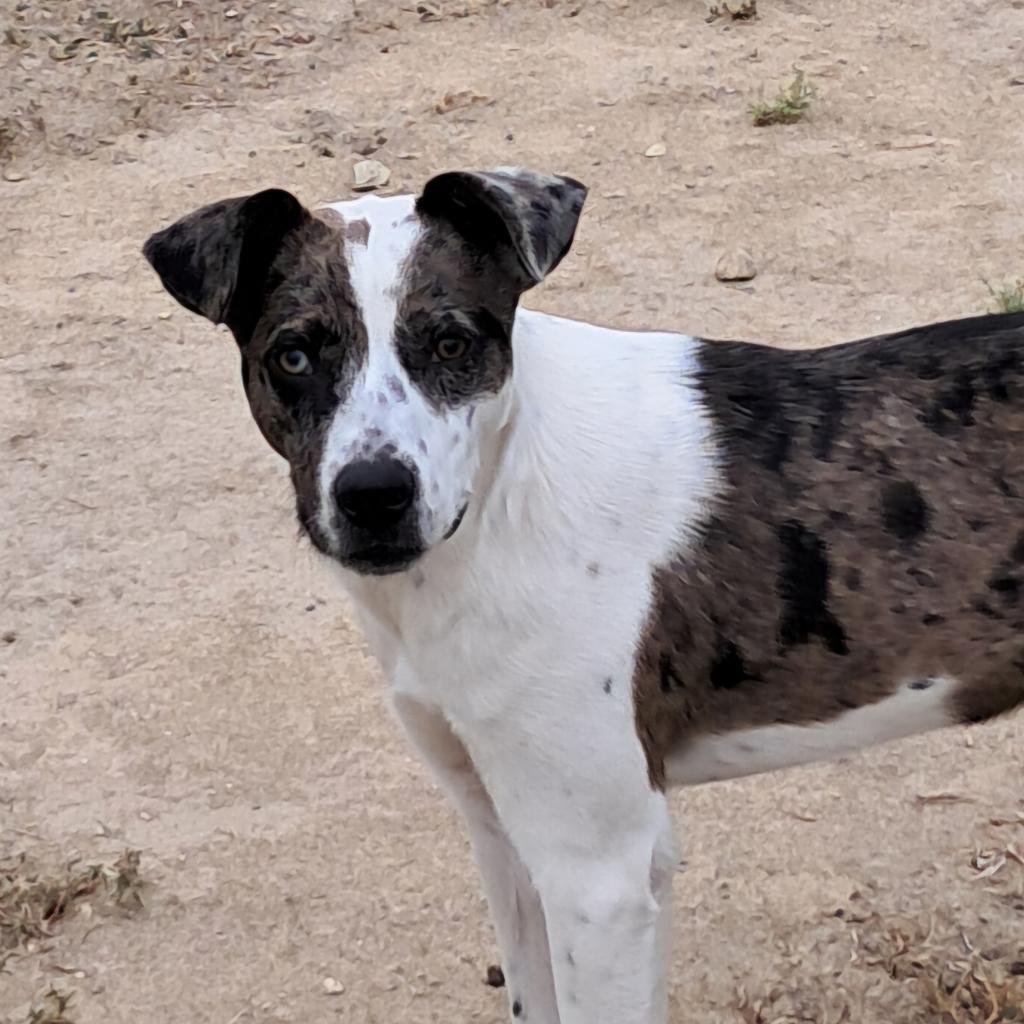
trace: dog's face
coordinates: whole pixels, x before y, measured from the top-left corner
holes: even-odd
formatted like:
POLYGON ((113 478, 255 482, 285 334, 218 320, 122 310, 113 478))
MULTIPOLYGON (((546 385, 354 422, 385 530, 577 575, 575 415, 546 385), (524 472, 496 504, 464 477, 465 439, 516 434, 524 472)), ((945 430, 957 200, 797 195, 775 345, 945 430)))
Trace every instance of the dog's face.
POLYGON ((311 213, 287 192, 272 190, 203 207, 147 240, 145 254, 168 290, 183 306, 231 329, 241 350, 243 381, 254 417, 267 441, 290 463, 299 520, 315 546, 347 567, 365 575, 399 572, 455 532, 472 500, 483 453, 493 450, 507 411, 512 362, 512 327, 519 296, 553 269, 571 245, 586 189, 572 179, 508 170, 485 173, 446 173, 429 181, 420 197, 365 198, 311 213))

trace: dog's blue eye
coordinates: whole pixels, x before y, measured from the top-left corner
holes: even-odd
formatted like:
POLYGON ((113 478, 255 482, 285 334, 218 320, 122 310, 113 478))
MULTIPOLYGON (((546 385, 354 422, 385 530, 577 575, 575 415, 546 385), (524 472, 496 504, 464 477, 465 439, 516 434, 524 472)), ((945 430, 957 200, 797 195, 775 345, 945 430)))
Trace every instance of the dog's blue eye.
POLYGON ((288 349, 281 352, 277 358, 278 365, 286 374, 298 376, 311 374, 313 369, 311 360, 301 349, 288 349))

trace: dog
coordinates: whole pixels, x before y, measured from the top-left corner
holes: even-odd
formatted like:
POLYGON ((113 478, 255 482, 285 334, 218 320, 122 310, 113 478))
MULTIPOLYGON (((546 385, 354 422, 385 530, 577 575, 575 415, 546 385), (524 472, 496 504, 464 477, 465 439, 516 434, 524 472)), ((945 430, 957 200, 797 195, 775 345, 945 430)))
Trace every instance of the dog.
POLYGON ((143 251, 168 291, 184 307, 232 330, 240 351, 243 383, 257 426, 290 467, 300 528, 337 571, 387 678, 395 715, 464 817, 494 922, 513 1020, 533 1024, 665 1024, 672 882, 678 859, 665 790, 820 760, 941 726, 987 720, 1024 702, 1024 315, 980 316, 810 351, 607 328, 520 308, 520 297, 551 273, 571 248, 587 189, 572 178, 505 169, 438 174, 415 196, 365 197, 310 211, 289 193, 275 189, 208 205, 151 236, 143 251))

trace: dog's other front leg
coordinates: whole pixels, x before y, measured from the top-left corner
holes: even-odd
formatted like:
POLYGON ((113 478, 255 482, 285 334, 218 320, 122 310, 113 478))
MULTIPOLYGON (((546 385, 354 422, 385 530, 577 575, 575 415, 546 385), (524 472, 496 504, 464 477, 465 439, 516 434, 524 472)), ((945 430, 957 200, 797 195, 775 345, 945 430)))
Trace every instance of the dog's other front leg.
POLYGON ((440 713, 409 697, 395 697, 394 708, 406 732, 464 818, 481 876, 498 944, 512 1017, 523 1024, 525 1000, 529 999, 529 1024, 559 1024, 544 915, 539 897, 495 810, 464 746, 440 713))
MULTIPOLYGON (((560 1024, 665 1024, 667 1017, 667 980, 670 952, 672 880, 678 860, 673 829, 664 794, 650 787, 645 760, 629 721, 615 738, 604 736, 603 726, 580 721, 556 730, 518 729, 506 718, 500 728, 480 737, 479 750, 469 734, 465 740, 500 816, 540 894, 546 921, 560 1024)), ((529 992, 523 998, 522 1017, 530 1024, 544 1016, 534 1017, 529 992)))

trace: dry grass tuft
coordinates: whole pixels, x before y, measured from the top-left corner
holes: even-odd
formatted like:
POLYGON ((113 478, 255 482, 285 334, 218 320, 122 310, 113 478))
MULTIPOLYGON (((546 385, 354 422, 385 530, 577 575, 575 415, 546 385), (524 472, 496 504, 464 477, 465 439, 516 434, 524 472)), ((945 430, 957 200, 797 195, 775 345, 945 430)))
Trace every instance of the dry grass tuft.
POLYGON ((72 997, 72 993, 63 993, 53 987, 45 993, 40 1002, 30 1013, 27 1024, 74 1024, 73 1019, 67 1013, 72 997))
POLYGON ((709 23, 724 17, 734 21, 748 21, 757 18, 757 0, 730 0, 732 1, 713 4, 709 7, 706 19, 709 23))
POLYGON ((264 90, 303 63, 319 32, 335 35, 344 26, 316 22, 284 0, 234 0, 230 3, 208 3, 195 0, 127 0, 110 6, 91 0, 19 0, 0 27, 0 74, 13 84, 0 98, 0 118, 18 121, 19 147, 27 157, 44 146, 58 153, 82 156, 115 144, 124 133, 148 132, 192 108, 233 107, 245 89, 264 90), (80 100, 85 92, 95 104, 91 109, 80 100))
POLYGON ((993 298, 994 304, 993 313, 1010 314, 1024 312, 1024 277, 1015 281, 1005 282, 995 286, 986 281, 986 285, 993 298))
POLYGON ((867 966, 881 967, 896 981, 916 981, 928 1024, 998 1024, 1002 1022, 1024 1022, 1024 964, 996 950, 980 952, 963 930, 939 935, 932 923, 898 919, 884 920, 873 914, 860 934, 860 948, 867 966))
POLYGON ((1024 979, 986 962, 983 958, 976 955, 967 960, 950 962, 940 974, 930 973, 922 977, 922 988, 927 1007, 937 1015, 935 1024, 996 1024, 1000 1022, 1024 1021, 1024 979))
POLYGON ((760 101, 751 106, 750 112, 753 125, 759 127, 798 122, 804 117, 810 107, 814 92, 801 69, 796 68, 794 78, 790 84, 781 89, 775 100, 770 102, 760 101))
POLYGON ((56 873, 47 874, 31 869, 23 856, 0 865, 0 967, 6 954, 52 936, 54 925, 67 915, 74 905, 97 894, 125 909, 137 909, 142 906, 141 891, 142 885, 139 871, 140 853, 135 850, 127 850, 112 864, 82 865, 73 861, 56 873))

